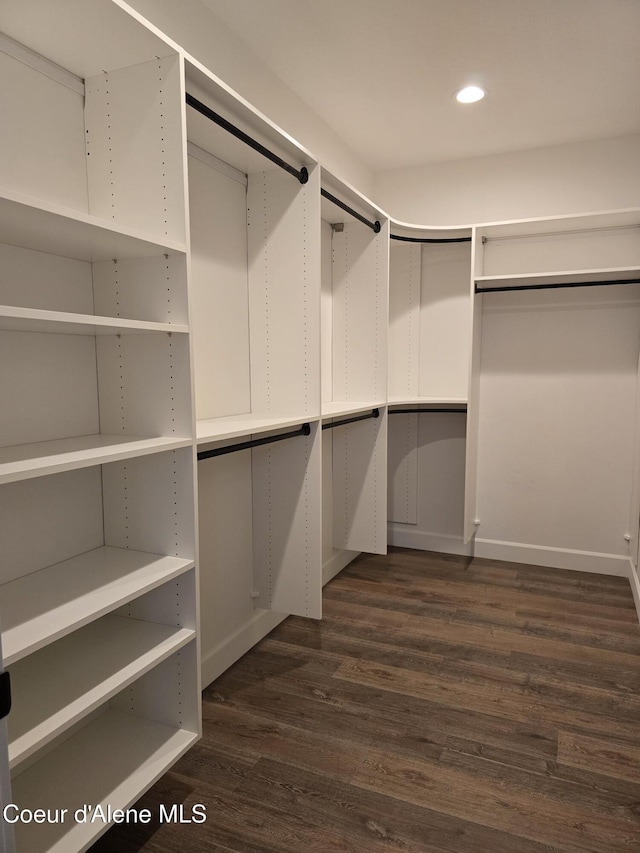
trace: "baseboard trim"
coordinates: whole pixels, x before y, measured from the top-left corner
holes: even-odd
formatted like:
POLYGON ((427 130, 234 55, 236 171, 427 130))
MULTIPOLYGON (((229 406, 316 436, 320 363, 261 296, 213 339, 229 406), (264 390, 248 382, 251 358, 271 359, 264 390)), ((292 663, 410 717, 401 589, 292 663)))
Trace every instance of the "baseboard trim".
POLYGON ((637 572, 632 560, 629 557, 628 566, 628 575, 631 589, 634 599, 638 620, 640 623, 640 580, 637 572))
POLYGON ((362 552, 340 549, 342 550, 335 550, 331 558, 323 564, 322 575, 322 585, 324 586, 338 574, 362 552))
POLYGON ((287 614, 278 613, 270 611, 257 611, 253 618, 231 635, 214 649, 202 657, 201 666, 202 685, 203 689, 211 683, 262 639, 266 636, 286 618, 287 614))
POLYGON ((628 577, 629 556, 557 548, 494 540, 487 540, 476 538, 473 544, 474 556, 519 563, 617 576, 628 577))
POLYGON ((466 556, 471 556, 473 552, 471 543, 465 545, 461 537, 431 533, 415 529, 408 528, 403 524, 389 523, 388 528, 388 543, 394 546, 466 556))

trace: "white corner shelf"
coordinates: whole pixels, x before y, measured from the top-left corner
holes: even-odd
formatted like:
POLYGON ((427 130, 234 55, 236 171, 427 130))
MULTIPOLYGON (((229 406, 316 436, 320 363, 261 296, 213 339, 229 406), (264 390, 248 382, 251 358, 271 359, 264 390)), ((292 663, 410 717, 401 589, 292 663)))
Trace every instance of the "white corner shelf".
POLYGON ((0 232, 4 243, 47 253, 91 262, 130 258, 152 257, 186 251, 186 244, 167 240, 158 241, 152 236, 84 213, 29 197, 0 187, 0 232))
POLYGON ((6 583, 0 589, 0 621, 3 627, 3 647, 4 665, 8 666, 164 583, 180 575, 194 566, 193 560, 104 546, 6 583))
POLYGON ((0 484, 6 483, 137 457, 191 446, 192 442, 189 438, 155 437, 147 438, 118 435, 100 435, 96 434, 0 448, 0 484))
POLYGON ((181 334, 188 333, 188 326, 181 324, 174 324, 117 318, 2 305, 0 309, 0 331, 11 331, 93 336, 104 335, 175 333, 181 334))
POLYGON ((163 660, 195 638, 195 631, 116 615, 108 615, 82 628, 16 663, 11 669, 12 692, 15 697, 9 721, 9 762, 13 769, 163 660))
POLYGON ((87 849, 110 825, 101 821, 76 823, 73 812, 84 804, 114 809, 130 807, 198 738, 197 733, 164 725, 151 720, 113 710, 108 710, 14 779, 12 784, 14 801, 24 808, 69 809, 63 823, 39 824, 31 823, 17 825, 17 850, 32 853, 65 853, 87 849), (88 773, 86 768, 93 768, 96 772, 88 773))
POLYGON ((421 397, 417 396, 413 397, 407 395, 403 396, 394 396, 388 398, 388 407, 397 406, 413 405, 444 406, 452 405, 461 406, 466 406, 468 401, 466 397, 453 396, 445 397, 421 397))
POLYGON ((305 415, 274 418, 254 415, 253 413, 196 421, 196 433, 198 445, 239 437, 248 436, 292 426, 299 426, 305 423, 311 423, 317 421, 318 417, 310 417, 305 415))
POLYGON ((384 408, 387 404, 385 400, 381 401, 337 401, 323 402, 321 406, 322 414, 322 419, 359 414, 377 408, 384 408))
POLYGON ((583 282, 600 281, 604 284, 613 281, 625 281, 640 278, 640 267, 621 267, 615 268, 593 269, 507 275, 482 276, 476 277, 475 282, 479 289, 493 287, 522 287, 523 290, 536 285, 569 284, 579 284, 583 282))

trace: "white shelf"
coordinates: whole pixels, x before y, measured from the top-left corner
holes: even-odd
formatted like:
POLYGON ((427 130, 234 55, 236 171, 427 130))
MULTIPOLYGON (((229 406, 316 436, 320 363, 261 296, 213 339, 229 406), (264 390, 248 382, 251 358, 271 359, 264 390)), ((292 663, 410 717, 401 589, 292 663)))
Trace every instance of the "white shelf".
POLYGON ((110 614, 25 658, 11 668, 13 706, 9 721, 9 761, 12 769, 41 748, 195 637, 195 631, 110 614))
POLYGON ((481 276, 474 279, 479 288, 498 287, 521 287, 525 289, 534 285, 557 284, 568 284, 592 281, 600 281, 604 282, 640 278, 640 267, 621 267, 619 268, 594 269, 509 275, 481 276))
POLYGON ((29 197, 0 187, 0 235, 3 243, 86 261, 100 261, 129 258, 154 257, 167 253, 186 252, 186 244, 165 240, 159 242, 150 235, 77 211, 29 197))
POLYGON ((460 406, 467 405, 467 397, 424 397, 394 396, 388 398, 388 406, 422 405, 437 406, 446 406, 453 405, 460 406))
POLYGON ((90 435, 0 448, 0 484, 12 482, 61 472, 190 446, 193 442, 188 438, 153 437, 149 438, 115 435, 90 435))
POLYGON ((197 421, 196 428, 197 441, 198 445, 238 437, 255 435, 272 430, 309 423, 318 420, 318 418, 302 415, 294 417, 282 417, 278 418, 258 416, 251 413, 247 414, 197 421))
POLYGON ((138 799, 197 739, 197 733, 177 729, 140 717, 109 710, 13 780, 13 800, 23 808, 68 809, 65 822, 56 824, 17 824, 17 849, 31 853, 67 853, 86 849, 109 826, 101 821, 78 823, 74 820, 74 811, 86 804, 125 809, 138 799))
POLYGON ((369 411, 375 408, 383 408, 387 405, 385 401, 360 401, 354 402, 342 401, 323 402, 321 405, 322 413, 322 419, 351 415, 369 411))
POLYGON ((164 583, 193 567, 193 560, 104 546, 11 581, 0 588, 0 622, 3 628, 2 644, 5 667, 9 665, 164 583))
POLYGON ((11 331, 84 335, 88 336, 160 333, 188 333, 187 325, 172 324, 107 317, 2 305, 0 309, 0 330, 11 331))

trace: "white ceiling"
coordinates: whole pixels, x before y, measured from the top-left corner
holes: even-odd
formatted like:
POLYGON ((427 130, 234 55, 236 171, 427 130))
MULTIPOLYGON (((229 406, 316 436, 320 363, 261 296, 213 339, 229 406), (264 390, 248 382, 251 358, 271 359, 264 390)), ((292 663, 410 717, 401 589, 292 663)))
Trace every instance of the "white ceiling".
POLYGON ((375 171, 582 140, 640 132, 640 0, 202 0, 206 5, 299 96, 375 171), (454 91, 471 82, 482 84, 489 91, 484 101, 463 107, 453 100, 454 91))

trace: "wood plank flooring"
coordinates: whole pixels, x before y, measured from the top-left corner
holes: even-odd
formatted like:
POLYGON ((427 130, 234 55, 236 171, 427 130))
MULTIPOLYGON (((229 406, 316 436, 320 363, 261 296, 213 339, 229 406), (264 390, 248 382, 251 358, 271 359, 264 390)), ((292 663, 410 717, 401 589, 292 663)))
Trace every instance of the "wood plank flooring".
POLYGON ((322 622, 290 617, 203 693, 204 738, 138 803, 157 816, 161 805, 183 804, 186 817, 197 802, 207 806, 207 823, 114 826, 92 849, 94 853, 223 851, 227 853, 383 853, 524 853, 640 851, 640 630, 628 581, 624 579, 392 548, 388 557, 362 555, 325 588, 322 622))

